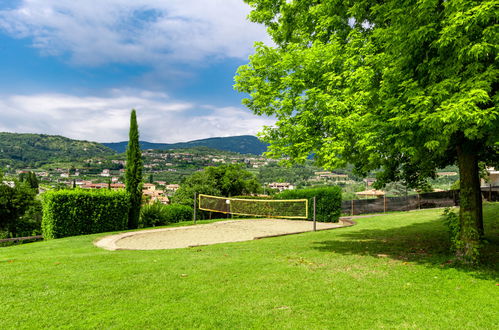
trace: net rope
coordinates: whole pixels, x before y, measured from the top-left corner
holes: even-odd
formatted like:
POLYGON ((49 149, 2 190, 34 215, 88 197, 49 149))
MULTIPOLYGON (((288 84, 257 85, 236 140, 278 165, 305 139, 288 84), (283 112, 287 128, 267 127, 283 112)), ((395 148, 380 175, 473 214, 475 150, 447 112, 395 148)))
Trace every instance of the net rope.
POLYGON ((198 197, 198 208, 201 210, 229 214, 251 216, 258 216, 274 218, 303 219, 308 219, 308 199, 282 200, 252 199, 234 198, 222 197, 200 194, 198 197))

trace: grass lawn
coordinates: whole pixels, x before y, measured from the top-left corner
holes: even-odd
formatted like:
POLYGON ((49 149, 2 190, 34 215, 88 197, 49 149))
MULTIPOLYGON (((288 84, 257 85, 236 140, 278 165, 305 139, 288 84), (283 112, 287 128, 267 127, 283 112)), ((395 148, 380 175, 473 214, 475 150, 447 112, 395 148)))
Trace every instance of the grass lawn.
POLYGON ((472 270, 453 265, 448 248, 446 231, 440 219, 441 209, 399 213, 360 219, 354 227, 252 241, 183 249, 152 251, 105 251, 92 246, 92 241, 103 234, 75 237, 0 248, 0 329, 60 327, 75 328, 384 328, 420 328, 496 329, 499 325, 499 203, 485 205, 485 218, 488 243, 484 252, 485 263, 481 268, 472 270))

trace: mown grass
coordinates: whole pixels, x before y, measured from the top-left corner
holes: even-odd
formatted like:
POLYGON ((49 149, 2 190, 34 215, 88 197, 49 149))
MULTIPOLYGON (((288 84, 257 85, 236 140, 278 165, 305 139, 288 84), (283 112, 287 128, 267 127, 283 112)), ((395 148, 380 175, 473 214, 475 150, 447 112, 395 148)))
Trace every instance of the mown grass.
POLYGON ((486 231, 488 243, 484 251, 484 265, 476 269, 469 269, 453 264, 447 241, 446 230, 439 217, 443 210, 430 210, 402 213, 359 219, 355 227, 236 243, 229 243, 195 248, 155 251, 104 251, 93 246, 92 241, 103 234, 68 238, 9 247, 0 249, 1 329, 58 327, 73 328, 385 328, 458 328, 493 329, 499 324, 498 248, 499 244, 499 203, 485 206, 486 231))

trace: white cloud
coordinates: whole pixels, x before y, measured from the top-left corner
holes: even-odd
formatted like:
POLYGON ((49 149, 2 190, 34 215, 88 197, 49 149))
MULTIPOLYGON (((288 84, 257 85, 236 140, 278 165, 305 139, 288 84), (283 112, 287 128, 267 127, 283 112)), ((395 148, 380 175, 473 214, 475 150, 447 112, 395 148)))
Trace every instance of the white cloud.
POLYGON ((80 1, 68 0, 22 0, 17 8, 0 10, 0 29, 12 36, 20 38, 31 38, 35 47, 45 54, 52 55, 69 55, 74 63, 82 65, 99 65, 109 63, 131 63, 152 65, 156 66, 165 63, 201 63, 212 58, 245 58, 251 53, 254 41, 269 41, 263 26, 247 22, 246 17, 250 8, 241 0, 93 0, 80 1))
POLYGON ((242 108, 236 107, 217 107, 173 100, 164 94, 145 91, 111 90, 107 96, 95 97, 82 97, 64 94, 11 95, 0 97, 0 131, 31 133, 55 134, 77 139, 104 142, 124 141, 128 139, 129 117, 131 108, 136 108, 141 139, 152 142, 180 142, 211 137, 255 134, 265 125, 272 125, 275 121, 269 118, 259 117, 242 108), (197 116, 192 116, 192 112, 197 112, 197 116))

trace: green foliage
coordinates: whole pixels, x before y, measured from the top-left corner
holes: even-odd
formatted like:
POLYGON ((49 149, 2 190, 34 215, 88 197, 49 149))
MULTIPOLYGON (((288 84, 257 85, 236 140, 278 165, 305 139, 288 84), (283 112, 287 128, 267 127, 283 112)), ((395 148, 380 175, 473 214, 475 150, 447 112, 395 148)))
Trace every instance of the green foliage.
POLYGON ((0 172, 0 231, 6 232, 8 236, 17 237, 25 235, 30 235, 32 231, 34 231, 39 228, 36 223, 36 218, 31 220, 29 218, 30 214, 34 216, 37 201, 35 200, 36 194, 35 190, 30 187, 26 182, 25 183, 14 181, 14 187, 11 187, 3 182, 4 180, 0 172), (28 210, 30 210, 28 214, 26 214, 28 210))
MULTIPOLYGON (((266 25, 276 47, 257 44, 255 54, 250 57, 250 63, 239 68, 235 88, 250 95, 242 102, 257 114, 276 116, 276 126, 265 128, 261 137, 270 144, 268 155, 278 158, 287 156, 291 162, 303 162, 312 152, 319 165, 333 169, 351 162, 360 176, 379 168, 377 184, 403 180, 410 188, 419 187, 435 175, 435 169, 456 163, 464 145, 472 162, 498 163, 499 149, 498 66, 497 1, 367 1, 289 1, 245 0, 254 8, 249 19, 266 25)), ((481 223, 481 218, 463 222, 472 226, 481 223)))
POLYGON ((216 167, 206 167, 203 171, 197 172, 188 177, 181 185, 180 189, 177 190, 172 198, 172 202, 189 206, 193 205, 194 193, 228 197, 233 196, 256 193, 260 191, 261 187, 254 175, 244 169, 239 165, 232 164, 230 165, 224 165, 216 167))
POLYGON ((150 204, 147 204, 141 207, 139 224, 139 228, 152 227, 166 224, 164 220, 166 218, 164 210, 164 205, 158 202, 150 204))
POLYGON ((128 218, 128 228, 130 229, 137 228, 139 223, 141 203, 142 203, 142 175, 143 165, 142 156, 139 144, 139 133, 135 110, 132 109, 130 121, 129 140, 126 153, 127 159, 125 177, 126 189, 130 196, 130 201, 131 205, 128 218))
POLYGON ((140 228, 149 227, 161 226, 182 221, 187 221, 192 220, 193 214, 193 208, 188 206, 176 204, 165 205, 157 202, 156 203, 144 205, 141 209, 141 215, 139 225, 140 228))
POLYGON ((27 183, 30 187, 34 189, 38 189, 39 185, 38 179, 37 178, 34 172, 30 171, 26 173, 20 173, 19 176, 19 181, 22 182, 27 182, 27 183))
POLYGON ((258 180, 263 183, 280 182, 287 182, 291 183, 295 185, 301 184, 305 182, 313 176, 315 171, 319 171, 320 169, 309 164, 305 164, 301 165, 295 164, 293 166, 287 167, 281 166, 276 163, 269 163, 268 165, 262 166, 258 168, 258 180))
POLYGON ((128 214, 130 206, 130 195, 125 191, 114 191, 105 189, 99 190, 88 190, 76 189, 74 190, 68 190, 48 191, 43 194, 43 210, 42 229, 44 238, 47 239, 112 231, 123 230, 127 228, 128 214))
POLYGON ((459 238, 460 228, 459 218, 458 215, 449 208, 445 208, 444 211, 443 216, 443 220, 448 229, 449 233, 449 237, 451 244, 451 248, 455 251, 459 248, 460 242, 459 238))
POLYGON ((43 211, 42 210, 42 202, 38 199, 34 199, 31 205, 27 208, 25 212, 19 219, 16 223, 16 232, 18 237, 32 236, 37 235, 41 235, 42 231, 41 227, 43 211))
POLYGON ((286 190, 274 196, 277 199, 299 199, 306 198, 309 202, 309 208, 308 213, 309 219, 312 219, 313 213, 313 197, 316 196, 316 220, 322 222, 338 222, 341 212, 341 203, 342 197, 341 188, 336 186, 330 186, 332 187, 327 187, 292 190, 286 190))
POLYGON ((451 246, 451 249, 457 253, 460 262, 471 264, 477 264, 480 260, 480 249, 482 244, 479 239, 479 233, 472 228, 467 228, 463 230, 459 216, 449 208, 445 208, 443 215, 443 219, 444 223, 448 229, 451 246), (463 235, 468 235, 472 237, 472 240, 463 239, 463 235), (465 254, 461 252, 466 248, 471 251, 465 254), (469 241, 476 242, 474 245, 470 245, 469 241))
POLYGON ((107 156, 115 154, 115 152, 99 143, 69 139, 61 136, 55 136, 40 134, 21 134, 0 132, 0 148, 2 152, 0 155, 0 166, 4 165, 8 165, 16 167, 39 167, 47 163, 62 162, 71 162, 90 158, 107 156))

